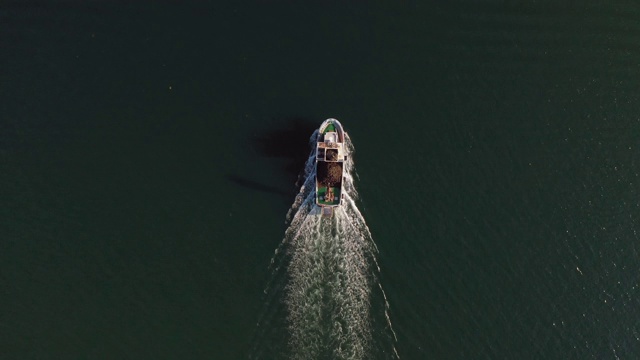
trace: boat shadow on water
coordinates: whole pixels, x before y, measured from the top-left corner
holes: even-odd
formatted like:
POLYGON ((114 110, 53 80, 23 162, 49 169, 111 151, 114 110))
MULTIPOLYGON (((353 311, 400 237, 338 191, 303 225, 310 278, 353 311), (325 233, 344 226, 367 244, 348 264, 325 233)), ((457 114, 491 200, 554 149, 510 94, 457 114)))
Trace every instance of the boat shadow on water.
POLYGON ((285 160, 283 165, 273 165, 273 171, 279 172, 285 175, 287 179, 287 184, 296 184, 286 190, 276 186, 264 183, 259 180, 247 178, 236 174, 230 174, 226 176, 228 180, 238 185, 254 190, 281 195, 289 201, 297 193, 305 163, 308 158, 311 149, 309 143, 310 137, 317 128, 317 121, 301 117, 293 117, 289 118, 277 119, 270 121, 273 125, 260 133, 250 136, 248 140, 252 149, 260 156, 267 158, 285 160))
POLYGON ((253 148, 263 156, 273 158, 278 158, 286 160, 285 165, 279 169, 294 181, 297 180, 300 175, 311 149, 309 142, 310 137, 317 128, 317 122, 307 118, 297 117, 293 118, 286 118, 281 121, 276 121, 282 125, 272 127, 261 134, 257 135, 252 138, 252 142, 253 148))
POLYGON ((264 192, 285 196, 290 197, 293 192, 291 191, 288 192, 275 186, 264 184, 257 181, 231 174, 226 176, 227 179, 236 184, 247 188, 264 192))

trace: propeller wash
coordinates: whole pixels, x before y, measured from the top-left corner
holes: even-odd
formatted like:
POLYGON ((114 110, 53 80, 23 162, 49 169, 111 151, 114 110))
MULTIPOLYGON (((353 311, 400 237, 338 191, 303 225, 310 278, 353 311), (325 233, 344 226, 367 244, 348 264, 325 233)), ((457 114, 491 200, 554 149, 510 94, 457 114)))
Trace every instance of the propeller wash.
POLYGON ((378 250, 362 215, 356 206, 357 193, 353 183, 354 167, 352 156, 354 149, 349 136, 344 132, 344 150, 343 174, 340 190, 340 205, 333 208, 330 217, 318 203, 318 189, 316 177, 319 131, 316 130, 309 141, 313 149, 305 165, 304 182, 287 216, 289 227, 271 262, 272 279, 265 293, 272 293, 272 301, 279 297, 284 306, 288 343, 286 352, 291 359, 399 359, 395 346, 397 340, 388 315, 389 305, 379 280, 380 269, 375 256, 378 250))

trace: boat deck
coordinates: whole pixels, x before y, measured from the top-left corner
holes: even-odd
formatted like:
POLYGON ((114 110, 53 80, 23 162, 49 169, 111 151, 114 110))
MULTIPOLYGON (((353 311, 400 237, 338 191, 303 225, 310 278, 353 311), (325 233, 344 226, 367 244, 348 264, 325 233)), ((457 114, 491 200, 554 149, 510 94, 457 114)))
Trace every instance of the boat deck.
POLYGON ((321 209, 323 217, 331 217, 335 208, 341 204, 342 196, 342 183, 344 171, 344 162, 346 158, 344 143, 345 139, 345 134, 339 122, 334 119, 327 119, 323 123, 320 128, 321 133, 317 140, 316 167, 316 203, 321 209))

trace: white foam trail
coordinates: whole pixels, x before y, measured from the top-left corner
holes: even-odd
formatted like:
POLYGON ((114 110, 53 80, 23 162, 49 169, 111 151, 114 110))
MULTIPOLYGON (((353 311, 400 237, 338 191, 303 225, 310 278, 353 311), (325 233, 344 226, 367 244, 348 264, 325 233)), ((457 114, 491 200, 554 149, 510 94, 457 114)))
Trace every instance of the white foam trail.
MULTIPOLYGON (((283 299, 286 310, 288 337, 288 357, 294 359, 344 359, 399 358, 395 346, 397 339, 388 314, 389 306, 386 296, 378 279, 380 269, 375 256, 378 251, 363 217, 356 205, 357 193, 353 183, 354 167, 352 155, 355 150, 347 134, 345 143, 348 156, 345 166, 343 185, 344 201, 331 218, 322 218, 315 202, 315 145, 318 135, 317 131, 310 137, 311 153, 306 163, 302 186, 287 216, 289 226, 281 243, 272 258, 270 268, 273 275, 265 291, 267 295, 272 294, 268 301, 279 295, 283 299), (384 333, 389 336, 374 335, 371 301, 374 295, 384 303, 383 315, 386 329, 375 333, 384 333), (387 346, 381 345, 380 341, 387 342, 387 346)), ((264 315, 263 323, 274 316, 264 315)))

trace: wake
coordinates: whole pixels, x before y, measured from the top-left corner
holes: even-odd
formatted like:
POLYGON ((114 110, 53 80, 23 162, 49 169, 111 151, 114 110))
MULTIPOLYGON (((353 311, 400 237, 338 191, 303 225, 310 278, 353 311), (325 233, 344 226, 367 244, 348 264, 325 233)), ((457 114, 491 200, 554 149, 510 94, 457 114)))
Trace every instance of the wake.
MULTIPOLYGON (((318 130, 309 138, 313 149, 306 163, 302 186, 287 216, 289 227, 271 262, 272 277, 265 292, 268 306, 279 299, 284 308, 280 312, 276 309, 267 310, 258 325, 263 331, 262 341, 269 341, 266 328, 273 326, 279 318, 285 317, 287 344, 280 354, 292 359, 346 359, 399 358, 395 346, 396 339, 388 314, 389 306, 378 277, 380 270, 375 256, 378 251, 363 217, 356 205, 357 194, 354 184, 353 146, 349 136, 345 133, 345 146, 348 154, 343 182, 344 201, 331 218, 321 218, 319 209, 315 204, 315 145, 318 134, 318 130)), ((264 352, 265 344, 255 346, 251 358, 270 358, 264 352)))

